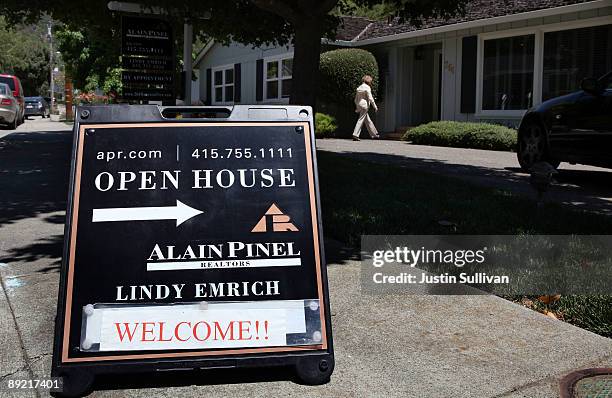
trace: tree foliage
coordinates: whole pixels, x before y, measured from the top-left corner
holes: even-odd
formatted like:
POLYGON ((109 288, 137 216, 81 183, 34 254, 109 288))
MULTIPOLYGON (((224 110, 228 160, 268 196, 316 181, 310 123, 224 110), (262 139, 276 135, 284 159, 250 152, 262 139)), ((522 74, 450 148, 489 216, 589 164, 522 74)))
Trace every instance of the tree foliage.
MULTIPOLYGON (((197 0, 176 1, 172 0, 142 0, 138 2, 151 9, 158 6, 164 10, 175 26, 181 26, 186 19, 194 24, 194 31, 223 43, 233 41, 256 46, 273 43, 285 44, 292 40, 294 47, 294 64, 291 103, 315 104, 321 37, 332 37, 338 24, 337 10, 341 11, 351 7, 371 8, 383 2, 382 0, 197 0)), ((92 0, 85 2, 81 0, 30 0, 26 2, 19 0, 4 0, 0 6, 0 14, 9 16, 12 20, 35 19, 47 13, 55 19, 66 23, 71 30, 81 32, 83 28, 102 30, 114 25, 107 23, 113 14, 106 8, 107 0, 92 0)), ((425 18, 437 16, 450 16, 460 11, 467 0, 389 0, 385 2, 398 18, 417 25, 425 18)))
POLYGON ((363 17, 373 20, 384 20, 390 16, 394 16, 397 12, 397 5, 389 1, 382 1, 379 3, 358 6, 354 0, 342 0, 333 12, 335 15, 347 15, 363 17))
POLYGON ((74 87, 82 90, 91 91, 104 86, 107 80, 112 78, 111 72, 120 66, 120 20, 117 16, 106 18, 106 25, 103 27, 99 25, 90 25, 80 26, 74 22, 69 21, 59 25, 54 29, 54 35, 57 46, 62 55, 66 67, 66 71, 73 81, 74 87))
POLYGON ((44 21, 35 25, 19 25, 12 27, 0 15, 0 73, 6 73, 18 76, 21 80, 24 91, 27 96, 48 95, 48 83, 50 71, 49 64, 49 52, 48 45, 45 39, 46 29, 44 21))

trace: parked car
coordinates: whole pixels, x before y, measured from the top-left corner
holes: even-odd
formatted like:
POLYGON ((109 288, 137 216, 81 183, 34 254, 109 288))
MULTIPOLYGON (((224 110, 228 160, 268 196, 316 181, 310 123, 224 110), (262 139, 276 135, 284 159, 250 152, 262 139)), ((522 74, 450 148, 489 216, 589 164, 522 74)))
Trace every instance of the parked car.
POLYGON ((42 116, 42 118, 49 117, 50 119, 50 108, 48 103, 43 97, 38 96, 34 97, 25 97, 25 119, 29 116, 42 116))
POLYGON ((13 97, 17 100, 19 108, 17 124, 22 124, 24 120, 25 114, 25 104, 22 85, 20 79, 16 76, 5 74, 0 74, 0 83, 4 83, 8 85, 12 91, 13 97))
POLYGON ((517 155, 519 163, 524 170, 528 170, 538 161, 545 161, 556 167, 562 162, 577 163, 612 168, 612 71, 599 78, 587 78, 582 81, 580 91, 548 100, 526 113, 519 126, 517 155))
POLYGON ((16 129, 17 127, 18 112, 19 108, 17 100, 13 96, 12 91, 8 85, 4 83, 0 83, 0 123, 7 126, 11 129, 16 129))

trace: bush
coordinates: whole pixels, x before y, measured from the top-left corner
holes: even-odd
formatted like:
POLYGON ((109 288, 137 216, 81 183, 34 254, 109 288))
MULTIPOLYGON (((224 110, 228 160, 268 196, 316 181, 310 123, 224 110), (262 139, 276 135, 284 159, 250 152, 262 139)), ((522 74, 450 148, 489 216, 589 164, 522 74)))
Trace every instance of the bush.
POLYGON ((459 122, 453 121, 437 121, 421 125, 407 131, 403 137, 403 140, 410 141, 415 144, 452 147, 507 151, 514 151, 517 140, 517 131, 507 127, 488 123, 459 122))
POLYGON ((327 102, 334 103, 352 105, 354 98, 356 89, 362 82, 362 77, 367 74, 373 77, 372 91, 374 96, 376 96, 379 76, 378 69, 378 65, 374 56, 368 51, 361 49, 339 49, 325 52, 320 57, 320 82, 319 93, 322 100, 327 102))
POLYGON ((330 115, 323 113, 315 113, 315 133, 317 137, 328 136, 332 134, 336 131, 338 127, 336 122, 336 118, 330 115))

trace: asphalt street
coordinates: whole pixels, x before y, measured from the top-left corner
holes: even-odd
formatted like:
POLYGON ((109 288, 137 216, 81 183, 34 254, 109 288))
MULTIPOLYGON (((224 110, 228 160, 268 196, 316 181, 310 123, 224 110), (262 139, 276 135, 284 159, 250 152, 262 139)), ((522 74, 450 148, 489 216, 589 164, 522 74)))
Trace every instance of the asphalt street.
MULTIPOLYGON (((578 368, 610 366, 612 359, 612 341, 493 296, 449 296, 365 295, 359 287, 360 263, 352 251, 343 251, 331 242, 328 248, 331 262, 328 266, 336 360, 336 368, 330 383, 315 387, 303 386, 285 378, 291 376, 278 370, 239 372, 231 369, 205 372, 108 378, 98 381, 93 397, 379 397, 558 397, 558 379, 578 368)), ((69 125, 36 118, 19 127, 17 132, 2 131, 0 141, 0 271, 0 396, 47 396, 43 391, 2 391, 8 379, 48 377, 50 372, 53 332, 62 246, 71 143, 69 125)), ((406 163, 441 164, 449 152, 432 148, 410 148, 403 143, 361 141, 357 150, 372 154, 376 148, 391 148, 394 158, 402 157, 402 151, 412 151, 406 163), (428 155, 418 161, 417 151, 428 155)), ((490 168, 490 179, 506 166, 497 166, 494 159, 503 158, 502 164, 511 163, 509 155, 496 153, 478 161, 477 153, 464 151, 466 158, 457 157, 445 163, 463 162, 463 170, 490 168)), ((356 147, 352 142, 326 140, 318 143, 321 149, 348 153, 356 147)))

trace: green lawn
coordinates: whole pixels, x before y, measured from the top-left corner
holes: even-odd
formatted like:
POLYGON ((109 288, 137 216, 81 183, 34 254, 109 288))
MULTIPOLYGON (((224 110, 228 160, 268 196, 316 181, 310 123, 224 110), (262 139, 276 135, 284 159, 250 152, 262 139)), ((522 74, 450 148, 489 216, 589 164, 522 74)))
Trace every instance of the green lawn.
MULTIPOLYGON (((473 185, 458 179, 405 169, 397 166, 376 164, 319 152, 318 160, 324 231, 327 235, 352 247, 359 247, 362 234, 402 235, 407 234, 612 234, 612 217, 578 211, 556 204, 547 204, 539 208, 528 198, 513 195, 504 191, 473 185)), ((612 337, 612 296, 565 296, 550 309, 558 312, 563 319, 597 333, 612 337)))

